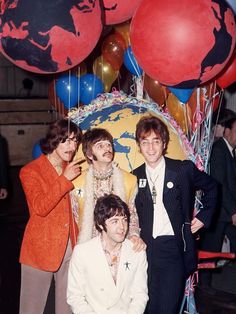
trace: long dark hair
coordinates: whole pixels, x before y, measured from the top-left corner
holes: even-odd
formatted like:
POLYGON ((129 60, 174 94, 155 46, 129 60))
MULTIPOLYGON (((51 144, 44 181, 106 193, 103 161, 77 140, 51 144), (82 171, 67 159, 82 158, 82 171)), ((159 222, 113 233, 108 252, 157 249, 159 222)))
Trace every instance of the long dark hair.
POLYGON ((62 119, 56 121, 49 125, 49 127, 46 136, 40 141, 40 145, 41 149, 44 154, 50 154, 58 147, 59 143, 64 143, 71 133, 73 133, 76 138, 78 142, 78 144, 80 144, 82 137, 82 133, 78 126, 75 123, 68 119, 62 119))

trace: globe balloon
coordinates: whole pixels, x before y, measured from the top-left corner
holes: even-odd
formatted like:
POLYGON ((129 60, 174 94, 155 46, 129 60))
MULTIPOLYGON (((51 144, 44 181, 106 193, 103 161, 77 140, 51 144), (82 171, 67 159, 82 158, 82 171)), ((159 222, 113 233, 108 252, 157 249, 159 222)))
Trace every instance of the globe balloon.
POLYGON ((193 88, 214 78, 225 66, 230 58, 234 50, 236 39, 236 32, 235 21, 233 12, 225 1, 219 0, 203 0, 199 1, 193 0, 146 0, 141 2, 131 22, 130 36, 132 49, 139 64, 148 75, 162 84, 179 88, 193 88))
POLYGON ((65 71, 77 65, 88 56, 95 46, 100 36, 102 29, 100 0, 54 0, 46 1, 36 0, 32 1, 28 0, 8 1, 0 1, 5 3, 1 7, 1 40, 0 44, 3 55, 16 65, 26 70, 38 73, 55 73, 65 71))

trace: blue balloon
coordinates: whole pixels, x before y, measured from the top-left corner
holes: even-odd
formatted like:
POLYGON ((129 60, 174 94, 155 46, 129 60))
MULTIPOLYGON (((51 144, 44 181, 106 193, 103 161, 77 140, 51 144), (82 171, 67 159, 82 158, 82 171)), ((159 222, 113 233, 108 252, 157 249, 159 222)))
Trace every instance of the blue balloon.
POLYGON ((186 103, 188 101, 192 94, 194 90, 194 88, 190 88, 186 89, 175 88, 167 86, 170 91, 183 103, 186 103))
POLYGON ((59 98, 63 104, 65 108, 69 110, 77 105, 79 101, 79 81, 77 77, 73 75, 69 76, 70 75, 65 75, 61 77, 59 77, 56 81, 56 94, 59 98))
POLYGON ((40 145, 40 141, 39 141, 35 143, 32 150, 32 158, 35 159, 39 157, 41 154, 42 156, 42 151, 40 145))
POLYGON ((85 105, 86 105, 90 104, 92 100, 96 98, 98 95, 103 93, 104 91, 104 87, 103 83, 100 78, 93 74, 85 74, 80 77, 80 101, 85 105))
POLYGON ((234 0, 226 0, 226 1, 229 5, 233 11, 235 15, 236 13, 236 1, 234 0))
POLYGON ((131 46, 127 46, 129 47, 125 50, 124 57, 124 64, 127 69, 134 75, 138 76, 138 77, 142 75, 143 71, 141 67, 139 66, 135 57, 132 50, 131 46))

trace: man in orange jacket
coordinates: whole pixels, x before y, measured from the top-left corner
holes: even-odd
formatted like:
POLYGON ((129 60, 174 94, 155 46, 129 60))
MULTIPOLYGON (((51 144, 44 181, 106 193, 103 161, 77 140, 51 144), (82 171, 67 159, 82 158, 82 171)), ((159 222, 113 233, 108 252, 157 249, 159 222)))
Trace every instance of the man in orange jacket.
POLYGON ((71 313, 70 309, 66 302, 67 276, 70 256, 72 252, 72 248, 76 241, 77 237, 77 227, 72 214, 70 203, 70 191, 74 188, 72 181, 81 173, 80 161, 71 161, 81 141, 82 134, 78 127, 72 122, 66 119, 62 119, 57 121, 50 125, 47 135, 41 142, 42 155, 22 168, 20 173, 20 177, 27 200, 30 216, 24 235, 20 254, 21 274, 20 314, 42 314, 46 304, 48 294, 53 276, 55 280, 55 305, 57 314, 67 314, 71 313))

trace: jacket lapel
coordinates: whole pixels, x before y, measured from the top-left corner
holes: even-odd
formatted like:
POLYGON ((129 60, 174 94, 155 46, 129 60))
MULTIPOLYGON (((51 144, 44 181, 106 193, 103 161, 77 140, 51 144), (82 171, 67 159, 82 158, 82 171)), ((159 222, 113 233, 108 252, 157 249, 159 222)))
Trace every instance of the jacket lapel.
MULTIPOLYGON (((177 175, 175 171, 172 168, 170 164, 168 159, 166 157, 165 159, 166 163, 165 174, 164 178, 163 193, 164 195, 168 193, 172 192, 176 187, 175 185, 176 175, 177 175)), ((169 198, 169 195, 168 196, 169 198)), ((164 199, 164 196, 163 197, 164 199)))
POLYGON ((125 240, 122 244, 121 255, 120 253, 120 258, 117 275, 116 286, 116 294, 112 295, 114 296, 114 298, 110 300, 110 306, 111 306, 116 303, 117 303, 123 291, 126 286, 127 278, 128 280, 131 270, 131 262, 130 251, 128 243, 125 240))
MULTIPOLYGON (((107 281, 108 285, 111 289, 111 295, 115 294, 114 293, 114 288, 116 291, 116 285, 112 277, 109 265, 108 264, 105 254, 103 250, 101 242, 100 237, 97 237, 98 241, 97 240, 97 244, 94 249, 98 251, 97 258, 97 263, 99 263, 101 267, 102 268, 99 268, 103 270, 101 276, 102 274, 102 279, 103 281, 107 281)), ((109 303, 109 300, 108 301, 109 303)))
POLYGON ((139 168, 138 175, 138 186, 139 192, 141 196, 141 197, 144 201, 146 198, 146 202, 151 202, 152 204, 152 198, 150 188, 148 182, 148 180, 146 174, 146 165, 144 164, 139 168))

